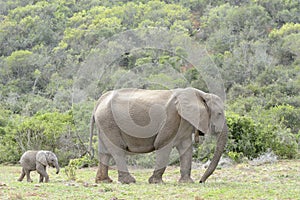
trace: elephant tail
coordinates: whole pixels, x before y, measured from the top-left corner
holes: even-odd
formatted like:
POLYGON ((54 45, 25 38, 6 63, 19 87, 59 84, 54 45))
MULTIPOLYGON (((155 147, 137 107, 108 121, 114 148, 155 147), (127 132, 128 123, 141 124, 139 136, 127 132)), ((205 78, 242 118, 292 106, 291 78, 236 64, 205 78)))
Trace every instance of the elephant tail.
POLYGON ((89 146, 89 153, 91 157, 92 160, 94 158, 94 154, 93 141, 92 143, 93 139, 93 135, 94 129, 95 120, 94 113, 93 113, 90 120, 90 131, 89 146))

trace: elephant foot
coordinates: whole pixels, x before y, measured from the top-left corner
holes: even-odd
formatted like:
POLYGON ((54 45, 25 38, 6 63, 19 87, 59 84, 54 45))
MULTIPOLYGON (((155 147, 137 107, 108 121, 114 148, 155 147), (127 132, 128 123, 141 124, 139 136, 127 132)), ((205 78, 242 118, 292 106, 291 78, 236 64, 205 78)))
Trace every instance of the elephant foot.
POLYGON ((193 179, 190 177, 181 177, 178 182, 181 183, 194 183, 193 179))
POLYGON ((96 178, 95 182, 98 183, 110 183, 114 181, 110 178, 108 177, 105 178, 101 178, 103 179, 96 178))
POLYGON ((33 180, 29 179, 28 179, 27 182, 31 182, 32 184, 33 180))
POLYGON ((135 183, 136 181, 134 177, 132 176, 127 172, 119 172, 119 174, 118 181, 122 183, 122 184, 126 184, 135 183))
POLYGON ((148 181, 150 184, 160 184, 164 183, 162 179, 162 177, 158 177, 160 178, 153 176, 151 176, 148 181))

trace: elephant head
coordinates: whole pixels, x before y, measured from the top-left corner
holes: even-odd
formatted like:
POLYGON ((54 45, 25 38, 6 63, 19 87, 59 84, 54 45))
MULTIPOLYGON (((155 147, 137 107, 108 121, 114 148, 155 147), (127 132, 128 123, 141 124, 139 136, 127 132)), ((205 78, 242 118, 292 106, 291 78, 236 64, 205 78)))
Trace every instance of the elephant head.
POLYGON ((58 160, 56 156, 53 152, 49 151, 39 151, 36 156, 36 162, 38 162, 45 166, 50 165, 48 166, 55 167, 56 169, 56 174, 58 174, 60 169, 58 164, 58 160))
POLYGON ((203 134, 214 134, 218 135, 217 145, 214 154, 213 158, 209 166, 202 177, 200 181, 202 183, 212 174, 216 167, 220 159, 226 145, 228 132, 224 112, 224 108, 223 101, 216 95, 208 93, 192 88, 188 88, 184 89, 178 89, 174 90, 176 98, 177 99, 175 103, 179 114, 181 117, 193 125, 196 129, 200 130, 203 134))

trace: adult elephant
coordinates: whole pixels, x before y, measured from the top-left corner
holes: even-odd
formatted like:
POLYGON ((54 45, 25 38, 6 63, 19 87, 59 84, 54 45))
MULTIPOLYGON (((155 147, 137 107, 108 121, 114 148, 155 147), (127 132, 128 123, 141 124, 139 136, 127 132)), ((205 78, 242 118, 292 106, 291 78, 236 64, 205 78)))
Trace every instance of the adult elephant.
POLYGON ((110 91, 104 94, 99 98, 92 115, 91 121, 90 146, 92 145, 92 139, 94 123, 96 123, 98 131, 99 147, 99 166, 96 177, 96 182, 110 182, 112 181, 108 175, 108 168, 109 160, 112 156, 116 163, 118 170, 118 180, 122 183, 133 183, 135 180, 128 171, 125 158, 126 153, 144 153, 156 151, 156 161, 154 173, 149 179, 149 183, 158 183, 162 182, 162 176, 168 163, 168 159, 172 148, 176 147, 180 156, 180 170, 181 176, 178 182, 193 182, 190 176, 191 172, 192 154, 192 134, 194 127, 205 134, 217 133, 218 137, 216 149, 212 160, 201 179, 200 182, 205 182, 208 177, 212 174, 216 167, 224 150, 227 139, 227 127, 224 114, 224 106, 222 100, 216 95, 204 92, 194 88, 184 88, 186 89, 160 90, 124 89, 110 91))

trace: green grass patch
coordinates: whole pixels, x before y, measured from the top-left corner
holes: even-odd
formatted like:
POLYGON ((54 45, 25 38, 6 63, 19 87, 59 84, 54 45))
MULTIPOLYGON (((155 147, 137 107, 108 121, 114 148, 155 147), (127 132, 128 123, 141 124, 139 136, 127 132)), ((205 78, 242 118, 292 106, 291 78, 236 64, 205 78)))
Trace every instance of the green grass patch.
POLYGON ((299 191, 300 185, 300 160, 284 160, 276 163, 257 166, 252 166, 248 164, 241 164, 226 168, 219 169, 209 178, 205 184, 198 184, 198 182, 205 169, 193 169, 192 176, 195 181, 193 184, 182 184, 176 183, 180 175, 178 167, 168 167, 164 176, 164 184, 151 185, 147 182, 152 173, 151 169, 131 169, 132 175, 136 177, 137 183, 128 185, 124 185, 117 182, 117 171, 114 169, 110 170, 110 175, 114 182, 110 184, 95 184, 94 179, 96 174, 97 168, 88 168, 76 170, 76 181, 69 181, 62 168, 60 175, 55 175, 55 169, 48 169, 50 179, 50 183, 38 183, 38 173, 32 172, 33 183, 21 182, 16 181, 20 174, 21 167, 17 166, 0 166, 0 199, 86 199, 167 199, 193 199, 197 200, 208 199, 300 199, 300 195, 299 191))

